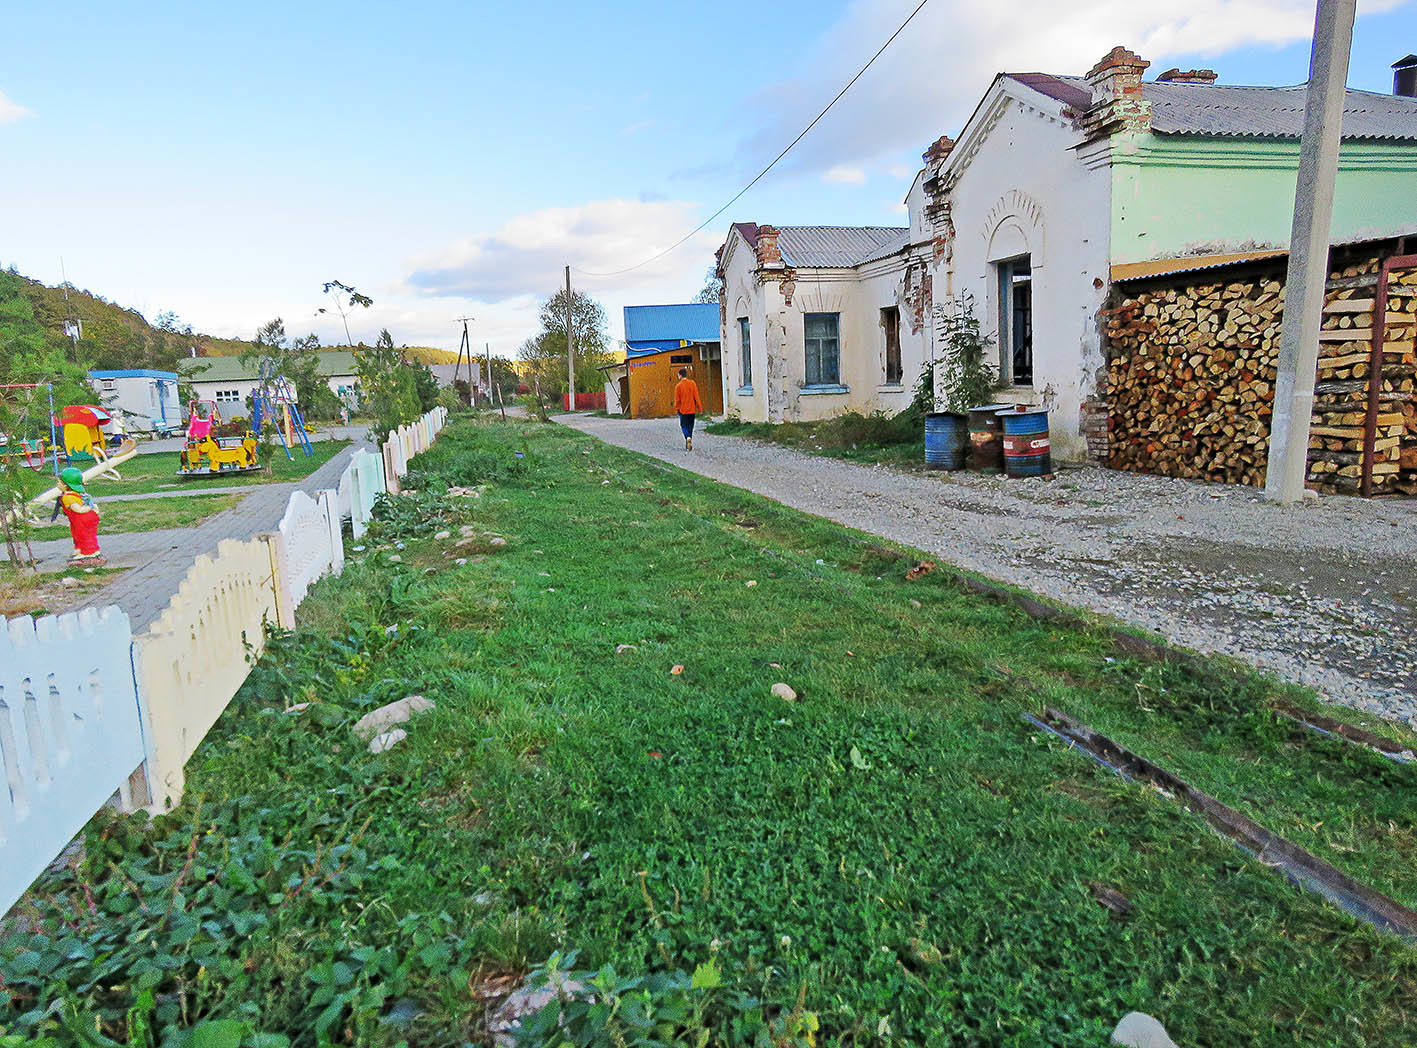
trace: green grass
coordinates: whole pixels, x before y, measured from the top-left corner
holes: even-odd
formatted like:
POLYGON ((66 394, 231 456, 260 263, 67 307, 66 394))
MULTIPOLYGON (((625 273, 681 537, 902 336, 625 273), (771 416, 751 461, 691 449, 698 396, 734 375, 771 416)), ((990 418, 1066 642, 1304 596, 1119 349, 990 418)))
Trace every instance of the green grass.
POLYGON ((1119 1016, 1135 1008, 1161 1016, 1180 1045, 1403 1047, 1417 1040, 1417 952, 1286 883, 1152 790, 1125 783, 1019 718, 1048 704, 1060 706, 1410 905, 1417 903, 1417 770, 1286 727, 1264 709, 1277 694, 1312 706, 1312 697, 1218 660, 1201 673, 1116 655, 1105 630, 1051 626, 967 593, 943 569, 907 582, 918 554, 552 426, 456 422, 418 462, 421 494, 396 500, 341 578, 320 582, 300 610, 301 631, 274 644, 189 766, 185 805, 155 822, 98 819, 83 868, 48 880, 24 910, 46 936, 0 946, 0 974, 16 998, 0 1023, 72 1043, 96 1021, 121 1044, 211 1019, 314 1043, 453 1045, 481 1036, 487 994, 562 950, 623 973, 713 970, 726 986, 696 991, 713 1044, 736 1044, 733 1022, 819 1020, 818 1044, 1100 1045, 1119 1016), (374 758, 348 732, 355 716, 414 691, 438 702, 394 751, 374 758), (438 499, 437 480, 491 482, 480 499, 438 499), (1096 884, 1124 893, 1133 909, 1122 918, 1094 901, 1096 884), (430 536, 468 522, 479 534, 461 548, 430 536), (800 693, 791 705, 769 694, 778 680, 800 693), (76 1003, 35 1019, 64 989, 76 1003), (296 700, 317 702, 301 716, 278 712, 296 700), (404 541, 397 564, 383 543, 404 541))
MULTIPOLYGON (((287 459, 282 448, 276 447, 270 476, 262 472, 194 478, 178 477, 179 452, 142 453, 118 466, 121 480, 115 481, 100 477, 91 482, 88 489, 99 499, 104 495, 180 491, 198 493, 205 487, 251 486, 302 480, 350 445, 348 440, 321 440, 312 442, 312 455, 306 457, 299 448, 294 450, 294 460, 287 459)), ((51 471, 23 473, 26 493, 35 495, 53 486, 54 480, 51 471)))
MULTIPOLYGON (((105 535, 186 527, 197 524, 216 513, 235 505, 244 495, 232 493, 171 497, 125 501, 98 501, 101 518, 99 533, 100 546, 105 535)), ((33 528, 29 532, 32 542, 67 538, 71 535, 62 512, 56 523, 33 528)), ((41 519, 47 519, 48 514, 40 513, 41 519)))
POLYGON ((88 594, 106 585, 127 569, 89 568, 66 568, 57 572, 39 572, 17 569, 7 563, 0 563, 0 617, 57 614, 67 610, 88 594), (74 579, 73 583, 65 585, 63 579, 74 579))
POLYGON ((777 443, 806 453, 861 462, 885 464, 900 468, 920 470, 924 468, 924 448, 923 423, 909 411, 890 417, 878 414, 866 416, 854 412, 815 422, 751 423, 732 418, 705 426, 709 433, 741 436, 765 442, 777 443))

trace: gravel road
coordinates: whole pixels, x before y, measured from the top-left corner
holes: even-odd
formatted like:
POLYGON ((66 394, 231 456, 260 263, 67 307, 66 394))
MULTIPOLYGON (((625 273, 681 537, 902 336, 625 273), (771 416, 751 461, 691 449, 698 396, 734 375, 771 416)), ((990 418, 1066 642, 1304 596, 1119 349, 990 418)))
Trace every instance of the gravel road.
POLYGON ((954 473, 913 473, 849 463, 734 437, 696 434, 694 452, 684 452, 676 420, 626 420, 574 415, 556 419, 594 436, 843 524, 924 550, 950 562, 1073 606, 1084 607, 1151 630, 1194 650, 1230 655, 1317 690, 1327 700, 1417 725, 1417 503, 1330 496, 1286 508, 1269 504, 1253 489, 1120 473, 1092 467, 1062 470, 1054 479, 1013 480, 954 473))

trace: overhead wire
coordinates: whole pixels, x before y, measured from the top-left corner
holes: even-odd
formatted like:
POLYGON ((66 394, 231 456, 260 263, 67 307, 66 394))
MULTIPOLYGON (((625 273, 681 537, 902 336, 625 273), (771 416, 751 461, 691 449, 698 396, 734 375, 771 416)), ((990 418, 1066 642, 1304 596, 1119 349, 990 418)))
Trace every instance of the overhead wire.
POLYGON ((869 69, 927 4, 930 0, 921 0, 884 43, 799 134, 769 163, 727 202, 695 228, 665 249, 634 265, 622 269, 605 272, 594 272, 571 267, 573 271, 583 276, 603 278, 622 275, 641 268, 661 258, 675 250, 707 227, 734 204, 777 165, 816 125, 869 69))

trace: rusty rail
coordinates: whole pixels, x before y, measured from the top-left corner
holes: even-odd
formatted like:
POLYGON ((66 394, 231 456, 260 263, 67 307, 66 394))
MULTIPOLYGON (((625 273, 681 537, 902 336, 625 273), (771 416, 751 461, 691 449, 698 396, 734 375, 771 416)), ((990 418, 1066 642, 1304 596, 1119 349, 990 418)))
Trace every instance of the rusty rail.
POLYGON ((1417 938, 1417 912, 1349 876, 1307 850, 1268 829, 1169 772, 1051 706, 1040 717, 1024 714, 1024 721, 1046 729, 1126 779, 1144 782, 1172 797, 1189 810, 1205 819, 1215 830, 1266 865, 1279 869, 1294 884, 1320 895, 1374 927, 1410 939, 1417 938))

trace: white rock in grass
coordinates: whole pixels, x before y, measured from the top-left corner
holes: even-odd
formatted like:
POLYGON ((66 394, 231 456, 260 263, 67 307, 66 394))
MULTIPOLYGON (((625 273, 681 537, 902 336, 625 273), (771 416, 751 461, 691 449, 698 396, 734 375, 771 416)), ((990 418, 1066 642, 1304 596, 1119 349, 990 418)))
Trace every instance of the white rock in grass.
POLYGON ((353 727, 355 734, 364 740, 384 732, 396 725, 410 721, 414 715, 434 709, 436 704, 420 695, 411 695, 402 699, 389 703, 374 710, 360 718, 353 727))
POLYGON ((390 563, 401 563, 402 561, 401 555, 397 554, 392 554, 388 559, 390 563))
POLYGON ((524 986, 513 992, 502 1004, 488 1022, 488 1029, 493 1035, 495 1048, 512 1048, 519 1043, 519 1035, 523 1018, 537 1014, 556 998, 566 1003, 579 996, 589 996, 588 987, 576 980, 566 980, 558 973, 552 973, 552 985, 533 988, 524 986))
POLYGON ((439 541, 448 540, 451 536, 451 532, 447 530, 441 530, 434 535, 434 539, 439 541))
POLYGON ((787 702, 795 702, 798 696, 795 690, 787 684, 783 682, 778 682, 771 686, 771 693, 775 696, 787 702))
POLYGON ((476 528, 471 525, 464 525, 459 528, 459 535, 464 538, 470 538, 476 536, 476 528))
POLYGON ((1132 1012, 1123 1017, 1111 1035, 1111 1044, 1133 1048, 1177 1048, 1176 1044, 1169 1036, 1162 1024, 1152 1016, 1139 1012, 1132 1012))
POLYGON ((506 546, 509 542, 503 537, 499 536, 495 536, 490 539, 489 544, 494 547, 499 547, 506 546))
POLYGON ((468 564, 468 558, 460 557, 455 559, 454 563, 458 566, 462 566, 468 564))
POLYGON ((637 650, 637 645, 626 643, 616 645, 615 654, 620 655, 632 651, 637 650))
POLYGON ((370 754, 379 754, 387 751, 407 738, 406 730, 396 728, 391 731, 377 735, 370 740, 368 747, 370 754))

